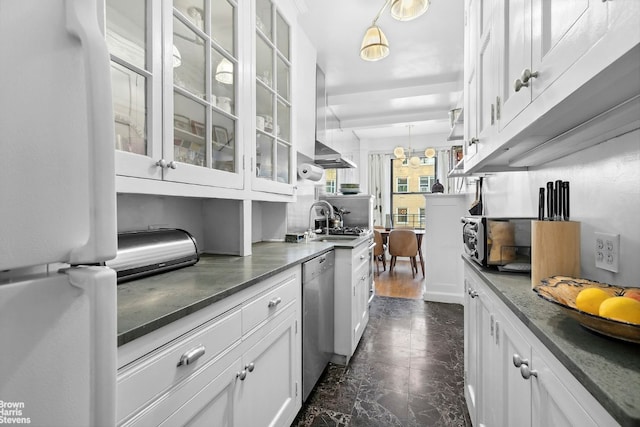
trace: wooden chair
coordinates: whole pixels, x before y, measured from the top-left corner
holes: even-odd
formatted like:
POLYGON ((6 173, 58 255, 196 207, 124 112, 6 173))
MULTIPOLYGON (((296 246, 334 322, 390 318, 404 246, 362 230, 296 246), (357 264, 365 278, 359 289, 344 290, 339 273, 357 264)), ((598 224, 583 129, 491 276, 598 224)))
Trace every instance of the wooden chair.
POLYGON ((380 274, 379 269, 379 262, 382 261, 383 267, 383 271, 386 271, 386 246, 383 241, 382 235, 379 230, 374 229, 374 241, 376 245, 374 248, 374 256, 378 275, 380 274))
POLYGON ((392 273, 398 256, 410 258, 412 272, 414 279, 418 269, 416 257, 418 256, 418 248, 416 235, 412 230, 404 229, 395 229, 390 232, 388 241, 389 247, 389 252, 391 256, 390 265, 390 273, 392 273))

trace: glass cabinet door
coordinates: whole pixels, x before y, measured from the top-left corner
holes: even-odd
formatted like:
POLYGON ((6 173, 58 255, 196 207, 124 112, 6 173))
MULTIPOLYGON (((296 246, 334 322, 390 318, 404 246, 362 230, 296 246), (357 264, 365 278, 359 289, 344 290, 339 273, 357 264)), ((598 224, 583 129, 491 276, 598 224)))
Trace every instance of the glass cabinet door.
POLYGON ((292 146, 291 137, 291 122, 290 79, 291 73, 290 44, 290 27, 273 3, 269 0, 256 0, 256 102, 256 177, 285 184, 292 184, 291 169, 292 146))
POLYGON ((177 162, 176 171, 167 171, 172 175, 183 166, 179 180, 192 179, 211 185, 238 186, 237 174, 228 181, 219 181, 218 176, 204 175, 192 167, 239 174, 235 139, 238 123, 236 100, 237 65, 236 32, 237 14, 235 2, 228 0, 173 0, 171 52, 164 52, 172 55, 173 97, 173 160, 177 162))

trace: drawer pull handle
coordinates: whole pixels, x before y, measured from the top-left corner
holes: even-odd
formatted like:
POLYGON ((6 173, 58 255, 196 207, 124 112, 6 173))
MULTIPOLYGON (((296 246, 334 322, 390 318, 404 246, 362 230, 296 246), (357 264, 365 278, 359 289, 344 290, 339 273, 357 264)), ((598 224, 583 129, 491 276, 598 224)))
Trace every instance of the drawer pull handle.
POLYGON ((529 363, 528 359, 525 359, 516 353, 514 353, 513 356, 512 361, 513 359, 513 364, 516 368, 520 368, 522 364, 523 365, 528 365, 529 363))
POLYGON ((276 298, 271 300, 270 300, 268 304, 268 307, 274 307, 281 303, 282 301, 283 300, 279 297, 276 298))
POLYGON ((205 345, 201 345, 197 347, 188 351, 182 355, 179 361, 178 366, 188 365, 193 363, 200 357, 205 354, 205 345))
POLYGON ((479 296, 479 295, 478 291, 471 289, 468 292, 471 298, 475 298, 479 296))
POLYGON ((520 370, 521 376, 525 379, 530 379, 531 376, 537 377, 539 373, 535 370, 531 369, 530 368, 527 364, 523 364, 520 366, 520 370))
POLYGON ((246 370, 241 370, 243 371, 237 372, 236 377, 237 378, 238 378, 242 381, 244 381, 246 377, 247 373, 246 370))
POLYGON ((252 362, 245 366, 245 369, 249 372, 253 372, 253 371, 255 368, 255 364, 252 362))

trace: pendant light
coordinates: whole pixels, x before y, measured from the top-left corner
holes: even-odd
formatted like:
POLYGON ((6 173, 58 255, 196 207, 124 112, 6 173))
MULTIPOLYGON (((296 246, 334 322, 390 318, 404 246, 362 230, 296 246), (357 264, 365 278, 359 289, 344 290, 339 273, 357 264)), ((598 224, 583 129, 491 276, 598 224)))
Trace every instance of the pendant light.
POLYGON ((223 58, 218 65, 216 69, 215 78, 218 82, 229 85, 233 84, 233 65, 227 58, 223 58))
POLYGON ((173 56, 172 58, 173 68, 177 68, 181 66, 182 62, 181 57, 181 55, 178 49, 174 43, 173 48, 173 56))
POLYGON ((388 42, 386 37, 378 25, 376 25, 376 21, 374 20, 373 24, 368 28, 363 39, 360 51, 360 56, 363 60, 370 61, 375 61, 380 60, 388 56, 390 50, 388 42))
POLYGON ((425 157, 429 158, 433 158, 435 156, 436 152, 437 151, 433 148, 427 148, 425 151, 425 157))
POLYGON ((401 21, 409 21, 417 18, 426 12, 430 4, 430 0, 393 0, 391 6, 391 14, 394 19, 401 21))

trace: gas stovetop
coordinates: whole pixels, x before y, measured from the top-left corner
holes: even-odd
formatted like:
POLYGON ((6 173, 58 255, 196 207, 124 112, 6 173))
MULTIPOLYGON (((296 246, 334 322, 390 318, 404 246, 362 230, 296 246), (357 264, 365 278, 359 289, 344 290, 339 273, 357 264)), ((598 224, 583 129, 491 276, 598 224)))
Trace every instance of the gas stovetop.
POLYGON ((362 236, 367 234, 370 232, 368 229, 359 227, 338 227, 334 228, 329 228, 329 235, 341 235, 362 236))

